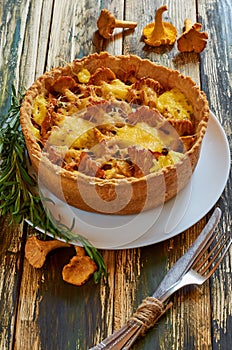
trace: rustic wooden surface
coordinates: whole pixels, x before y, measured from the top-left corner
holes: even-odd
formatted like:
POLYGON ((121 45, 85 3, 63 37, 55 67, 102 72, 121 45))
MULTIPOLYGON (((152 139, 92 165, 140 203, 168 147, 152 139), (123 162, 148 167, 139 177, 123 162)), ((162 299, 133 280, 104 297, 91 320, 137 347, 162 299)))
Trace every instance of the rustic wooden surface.
MULTIPOLYGON (((201 54, 179 54, 175 45, 171 48, 149 48, 141 40, 142 28, 154 18, 155 10, 164 2, 156 0, 113 0, 109 1, 83 0, 76 1, 70 0, 0 0, 0 115, 4 115, 9 107, 12 83, 20 90, 29 87, 35 78, 50 68, 97 51, 105 50, 112 54, 131 53, 179 70, 183 73, 191 76, 205 91, 211 108, 225 129, 228 139, 231 145, 232 47, 232 0, 167 0, 168 11, 165 15, 165 19, 172 22, 181 33, 185 17, 202 23, 209 36, 207 47, 201 54), (96 24, 101 8, 107 8, 117 17, 139 22, 134 32, 116 30, 112 40, 104 40, 99 37, 96 24)), ((109 281, 107 285, 102 282, 96 286, 92 279, 82 287, 75 287, 62 281, 61 271, 64 265, 74 253, 73 248, 63 249, 51 254, 42 269, 35 269, 30 266, 24 256, 24 251, 27 235, 34 232, 25 225, 9 226, 7 217, 1 217, 0 245, 0 349, 48 350, 87 349, 119 327, 131 315, 143 298, 152 293, 168 269, 188 248, 197 236, 207 220, 208 215, 195 225, 179 235, 161 243, 138 249, 111 251, 101 251, 109 272, 109 281)), ((232 348, 232 250, 225 259, 212 278, 204 286, 197 288, 186 288, 176 294, 173 299, 174 303, 172 308, 146 336, 135 344, 133 349, 157 350, 191 350, 199 349, 228 350, 232 348)), ((232 209, 231 194, 232 186, 230 176, 226 187, 218 203, 223 212, 219 230, 230 230, 232 209)))

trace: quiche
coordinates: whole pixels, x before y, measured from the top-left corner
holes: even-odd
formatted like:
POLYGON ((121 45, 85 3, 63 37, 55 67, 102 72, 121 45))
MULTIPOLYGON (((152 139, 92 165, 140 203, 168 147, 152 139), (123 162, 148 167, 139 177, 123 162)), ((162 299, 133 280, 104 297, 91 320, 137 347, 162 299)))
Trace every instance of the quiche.
POLYGON ((38 180, 59 198, 70 205, 82 210, 107 214, 133 214, 162 205, 182 190, 190 180, 199 158, 202 141, 206 131, 209 115, 209 108, 205 95, 190 78, 182 75, 177 71, 156 64, 134 55, 116 56, 103 52, 75 60, 64 67, 55 68, 39 77, 27 91, 20 112, 21 125, 30 159, 38 175, 38 180))

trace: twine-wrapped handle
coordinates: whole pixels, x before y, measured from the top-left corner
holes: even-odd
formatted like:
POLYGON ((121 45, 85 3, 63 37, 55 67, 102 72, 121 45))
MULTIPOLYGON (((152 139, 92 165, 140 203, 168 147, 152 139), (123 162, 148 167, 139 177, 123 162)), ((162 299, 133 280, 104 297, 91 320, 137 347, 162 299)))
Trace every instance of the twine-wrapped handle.
POLYGON ((153 297, 146 297, 139 306, 136 311, 133 315, 130 320, 134 321, 137 323, 141 324, 141 328, 140 335, 144 335, 148 329, 153 327, 158 320, 166 311, 171 305, 168 304, 165 308, 164 304, 159 300, 153 297))
POLYGON ((149 328, 153 327, 157 321, 166 311, 172 305, 171 303, 166 306, 159 300, 153 297, 146 297, 139 306, 136 311, 126 324, 114 333, 105 339, 99 344, 88 350, 98 350, 102 349, 107 350, 111 349, 114 350, 128 350, 139 336, 143 336, 149 328))

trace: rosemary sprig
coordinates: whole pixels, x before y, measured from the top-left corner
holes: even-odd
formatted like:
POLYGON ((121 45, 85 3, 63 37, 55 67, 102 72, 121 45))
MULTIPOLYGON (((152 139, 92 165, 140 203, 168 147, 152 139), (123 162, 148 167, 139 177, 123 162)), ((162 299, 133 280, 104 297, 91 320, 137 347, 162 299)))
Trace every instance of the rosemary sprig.
POLYGON ((32 222, 34 227, 39 227, 46 233, 51 233, 54 237, 58 237, 70 241, 82 244, 85 249, 87 254, 94 260, 98 268, 94 275, 94 280, 97 284, 103 275, 106 279, 107 275, 106 268, 102 257, 99 251, 85 238, 80 235, 72 234, 72 228, 65 227, 59 220, 55 220, 49 213, 45 212, 42 202, 42 198, 33 191, 36 187, 36 180, 29 174, 27 169, 25 141, 20 126, 20 104, 23 97, 21 94, 18 98, 15 88, 12 86, 12 96, 11 105, 7 114, 0 122, 0 177, 0 203, 1 215, 11 214, 11 222, 21 223, 23 219, 27 219, 32 222))

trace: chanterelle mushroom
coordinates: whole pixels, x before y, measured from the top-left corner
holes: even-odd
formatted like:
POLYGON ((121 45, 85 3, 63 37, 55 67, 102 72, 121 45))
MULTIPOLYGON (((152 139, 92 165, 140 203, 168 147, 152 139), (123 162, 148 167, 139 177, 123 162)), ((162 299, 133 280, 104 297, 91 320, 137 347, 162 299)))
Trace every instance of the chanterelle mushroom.
POLYGON ((84 284, 97 269, 97 265, 96 264, 90 257, 85 255, 85 251, 84 248, 80 247, 75 247, 76 252, 76 256, 72 257, 69 263, 63 267, 62 274, 63 280, 68 283, 78 286, 80 286, 84 284))
POLYGON ((43 265, 46 259, 47 254, 53 250, 55 249, 67 247, 71 247, 71 245, 57 240, 46 241, 42 241, 38 239, 34 236, 33 236, 29 238, 28 238, 26 243, 25 250, 25 256, 31 265, 35 268, 41 268, 43 265))
POLYGON ((115 28, 128 28, 133 29, 137 26, 137 22, 125 21, 115 19, 114 15, 109 11, 106 9, 102 9, 102 10, 98 19, 97 24, 99 31, 100 35, 105 38, 108 39, 111 37, 115 28))
POLYGON ((171 45, 173 45, 176 39, 177 34, 177 30, 176 29, 171 23, 162 21, 162 15, 164 11, 167 11, 168 7, 164 5, 157 9, 155 16, 155 20, 154 22, 147 25, 143 30, 143 34, 145 43, 150 46, 171 45))
POLYGON ((206 46, 208 37, 208 34, 205 32, 200 32, 202 25, 199 23, 192 24, 191 20, 187 18, 184 23, 185 25, 185 29, 181 36, 178 38, 177 43, 178 50, 181 52, 194 52, 199 53, 203 51, 206 46))

